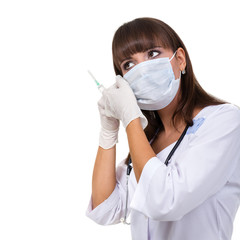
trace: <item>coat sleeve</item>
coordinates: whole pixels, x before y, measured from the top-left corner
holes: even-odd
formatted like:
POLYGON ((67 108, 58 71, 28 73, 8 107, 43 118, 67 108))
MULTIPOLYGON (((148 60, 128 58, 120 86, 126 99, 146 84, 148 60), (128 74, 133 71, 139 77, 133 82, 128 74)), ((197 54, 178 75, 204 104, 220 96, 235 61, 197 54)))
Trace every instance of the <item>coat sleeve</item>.
POLYGON ((110 196, 103 202, 99 205, 96 208, 92 209, 92 197, 90 200, 88 208, 86 212, 86 216, 87 216, 91 219, 97 223, 101 225, 107 225, 119 223, 121 218, 124 216, 125 207, 126 189, 126 166, 123 161, 118 166, 116 171, 117 183, 114 190, 110 196))
POLYGON ((164 221, 175 221, 180 219, 186 214, 198 206, 221 189, 225 185, 232 175, 235 168, 239 168, 240 154, 240 110, 232 105, 226 104, 216 110, 207 117, 202 125, 193 136, 188 135, 189 141, 183 150, 176 152, 173 163, 168 165, 168 167, 164 164, 156 157, 151 158, 144 167, 134 195, 131 204, 132 208, 155 220, 164 221))

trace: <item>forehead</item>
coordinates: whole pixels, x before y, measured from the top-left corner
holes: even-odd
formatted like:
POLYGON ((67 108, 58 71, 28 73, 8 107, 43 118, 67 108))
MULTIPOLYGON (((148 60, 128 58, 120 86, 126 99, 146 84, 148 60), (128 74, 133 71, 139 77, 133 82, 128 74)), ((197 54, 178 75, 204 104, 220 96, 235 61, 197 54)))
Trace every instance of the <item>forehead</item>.
POLYGON ((152 48, 157 47, 169 48, 168 40, 166 38, 165 34, 163 33, 158 29, 147 28, 143 26, 140 27, 142 28, 132 29, 124 28, 115 35, 115 38, 113 42, 113 59, 116 66, 119 66, 122 61, 129 58, 136 53, 143 52, 147 51, 147 50, 152 48))
POLYGON ((137 53, 144 52, 150 49, 157 47, 166 47, 160 39, 155 37, 147 37, 143 36, 140 38, 131 38, 121 42, 119 48, 118 46, 118 51, 117 55, 118 63, 120 63, 124 60, 129 58, 133 55, 137 53))

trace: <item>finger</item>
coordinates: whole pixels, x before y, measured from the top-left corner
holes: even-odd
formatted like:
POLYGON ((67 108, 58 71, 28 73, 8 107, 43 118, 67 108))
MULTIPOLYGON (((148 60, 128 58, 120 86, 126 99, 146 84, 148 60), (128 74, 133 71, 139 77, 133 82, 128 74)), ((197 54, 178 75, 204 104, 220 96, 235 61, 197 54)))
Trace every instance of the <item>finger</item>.
POLYGON ((102 96, 98 102, 98 107, 99 107, 104 109, 105 107, 106 97, 104 96, 102 96))
POLYGON ((102 95, 106 98, 108 98, 106 97, 117 89, 116 83, 115 83, 108 88, 104 89, 104 92, 103 90, 102 95))
POLYGON ((128 83, 122 76, 118 75, 116 77, 116 86, 119 88, 124 86, 129 85, 128 83))

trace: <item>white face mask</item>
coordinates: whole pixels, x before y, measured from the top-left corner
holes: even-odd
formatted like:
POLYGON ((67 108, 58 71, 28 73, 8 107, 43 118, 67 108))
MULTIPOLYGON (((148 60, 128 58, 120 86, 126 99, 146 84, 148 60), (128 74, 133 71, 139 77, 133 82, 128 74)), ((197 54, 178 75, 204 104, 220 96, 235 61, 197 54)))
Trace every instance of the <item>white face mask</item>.
POLYGON ((177 93, 180 83, 181 71, 180 74, 180 78, 176 79, 170 62, 176 54, 176 51, 171 58, 160 58, 152 60, 145 61, 137 65, 130 70, 123 76, 128 82, 136 97, 140 109, 145 110, 158 110, 164 108, 172 102, 177 93))

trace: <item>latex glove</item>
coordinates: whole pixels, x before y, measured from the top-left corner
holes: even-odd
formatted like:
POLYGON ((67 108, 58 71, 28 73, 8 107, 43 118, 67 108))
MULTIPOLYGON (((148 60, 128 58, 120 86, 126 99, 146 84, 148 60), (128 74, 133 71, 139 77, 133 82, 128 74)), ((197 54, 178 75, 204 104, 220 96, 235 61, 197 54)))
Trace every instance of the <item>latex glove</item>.
POLYGON ((107 117, 105 113, 105 104, 106 98, 105 100, 104 95, 98 102, 98 107, 100 115, 101 127, 99 138, 99 146, 100 146, 105 149, 108 149, 114 146, 118 141, 118 140, 119 120, 112 117, 107 117))
POLYGON ((134 94, 127 81, 123 79, 119 74, 117 77, 116 75, 116 83, 112 86, 110 88, 106 89, 103 91, 103 95, 106 99, 105 105, 106 113, 107 116, 112 117, 118 119, 122 121, 124 127, 126 128, 131 121, 139 117, 140 117, 141 122, 143 129, 147 126, 148 123, 146 118, 142 113, 137 103, 136 98, 134 94))

